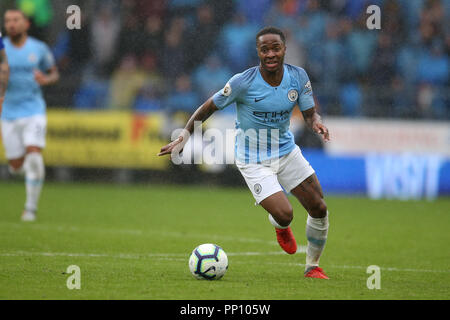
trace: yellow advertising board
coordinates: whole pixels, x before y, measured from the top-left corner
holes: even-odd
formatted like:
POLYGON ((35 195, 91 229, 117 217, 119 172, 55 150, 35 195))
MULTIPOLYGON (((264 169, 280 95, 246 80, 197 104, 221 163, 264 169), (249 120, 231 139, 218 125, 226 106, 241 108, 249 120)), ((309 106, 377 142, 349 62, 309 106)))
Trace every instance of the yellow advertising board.
MULTIPOLYGON (((100 112, 59 111, 49 110, 47 116, 48 123, 46 141, 47 145, 44 151, 45 162, 47 166, 62 166, 108 168, 166 169, 169 164, 169 157, 157 157, 160 148, 168 142, 160 136, 161 128, 163 121, 162 115, 156 114, 135 114, 123 112, 112 112, 108 111, 100 112)), ((1 143, 0 162, 5 163, 4 149, 1 143)))

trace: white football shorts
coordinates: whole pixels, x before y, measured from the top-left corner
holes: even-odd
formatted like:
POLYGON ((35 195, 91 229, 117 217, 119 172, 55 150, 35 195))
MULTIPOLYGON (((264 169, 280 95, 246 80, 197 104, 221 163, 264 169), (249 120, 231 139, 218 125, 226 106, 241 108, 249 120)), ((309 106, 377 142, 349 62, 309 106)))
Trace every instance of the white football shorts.
POLYGON ((288 193, 296 187, 315 172, 307 160, 303 156, 299 147, 297 145, 295 149, 286 155, 276 159, 264 161, 260 163, 254 163, 244 164, 236 161, 237 167, 243 176, 256 201, 257 205, 266 198, 274 194, 283 190, 288 193))
POLYGON ((1 124, 2 142, 5 149, 6 157, 8 160, 22 158, 26 153, 26 147, 33 146, 44 148, 45 146, 45 139, 47 123, 46 116, 44 115, 36 115, 30 117, 15 119, 17 120, 2 120, 1 124))

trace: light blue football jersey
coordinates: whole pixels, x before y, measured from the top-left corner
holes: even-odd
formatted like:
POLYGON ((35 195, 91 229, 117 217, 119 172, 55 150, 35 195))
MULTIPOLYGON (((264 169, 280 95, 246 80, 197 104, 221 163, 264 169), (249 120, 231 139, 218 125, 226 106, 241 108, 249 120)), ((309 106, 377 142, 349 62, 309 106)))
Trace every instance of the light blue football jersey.
POLYGON ((279 86, 273 87, 263 79, 258 66, 249 69, 232 77, 223 89, 216 93, 213 97, 214 104, 221 110, 232 103, 236 103, 237 116, 236 123, 235 160, 242 163, 255 163, 284 156, 292 151, 295 147, 294 137, 289 128, 293 108, 298 105, 302 112, 315 106, 311 85, 307 73, 300 67, 285 64, 283 78, 279 86))
POLYGON ((10 69, 9 82, 4 101, 1 119, 6 120, 12 120, 37 115, 45 115, 46 111, 46 105, 39 85, 34 78, 34 71, 39 70, 45 73, 55 65, 54 57, 47 45, 40 41, 29 36, 23 46, 19 48, 14 46, 8 38, 3 39, 10 69))

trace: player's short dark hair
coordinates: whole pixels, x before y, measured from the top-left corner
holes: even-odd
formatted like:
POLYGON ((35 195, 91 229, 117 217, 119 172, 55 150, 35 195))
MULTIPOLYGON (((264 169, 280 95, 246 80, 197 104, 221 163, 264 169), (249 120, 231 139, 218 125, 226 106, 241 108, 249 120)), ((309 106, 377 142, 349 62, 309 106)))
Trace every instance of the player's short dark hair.
POLYGON ((283 31, 278 28, 271 26, 267 26, 269 27, 265 27, 258 32, 256 36, 256 43, 258 43, 258 38, 266 34, 275 34, 279 35, 283 43, 285 44, 286 40, 285 33, 284 35, 283 31))
POLYGON ((5 10, 5 14, 8 11, 14 11, 18 12, 22 15, 24 19, 29 20, 29 18, 25 13, 23 10, 16 6, 12 6, 14 7, 8 8, 9 9, 5 10))

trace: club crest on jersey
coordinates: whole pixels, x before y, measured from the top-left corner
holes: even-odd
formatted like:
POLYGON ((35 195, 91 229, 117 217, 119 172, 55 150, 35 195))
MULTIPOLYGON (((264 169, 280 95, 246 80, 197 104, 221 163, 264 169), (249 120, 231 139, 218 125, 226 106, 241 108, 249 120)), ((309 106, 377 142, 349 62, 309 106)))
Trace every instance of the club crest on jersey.
POLYGON ((298 97, 298 93, 297 90, 293 89, 288 92, 288 99, 292 102, 296 101, 298 97))
POLYGON ((230 85, 228 82, 223 89, 222 94, 222 95, 227 97, 231 95, 232 90, 230 85))
POLYGON ((28 57, 28 61, 31 63, 36 63, 38 60, 37 56, 33 53, 31 53, 28 57))

